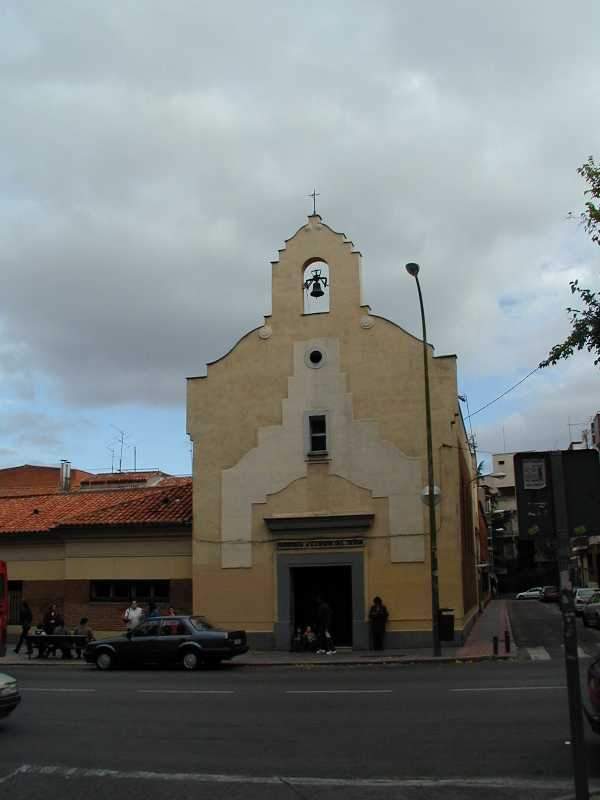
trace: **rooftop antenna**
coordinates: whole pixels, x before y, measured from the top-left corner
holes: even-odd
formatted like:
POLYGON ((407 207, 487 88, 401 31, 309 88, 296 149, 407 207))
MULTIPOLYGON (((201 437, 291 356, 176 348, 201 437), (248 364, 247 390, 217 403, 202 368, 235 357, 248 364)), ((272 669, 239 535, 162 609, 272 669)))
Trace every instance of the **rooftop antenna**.
POLYGON ((114 448, 110 447, 107 447, 107 449, 111 454, 111 473, 114 473, 114 464, 115 452, 114 448))
POLYGON ((112 426, 118 433, 117 442, 116 442, 119 446, 119 467, 118 472, 121 473, 123 464, 123 452, 127 436, 126 432, 120 429, 117 426, 113 425, 112 426))

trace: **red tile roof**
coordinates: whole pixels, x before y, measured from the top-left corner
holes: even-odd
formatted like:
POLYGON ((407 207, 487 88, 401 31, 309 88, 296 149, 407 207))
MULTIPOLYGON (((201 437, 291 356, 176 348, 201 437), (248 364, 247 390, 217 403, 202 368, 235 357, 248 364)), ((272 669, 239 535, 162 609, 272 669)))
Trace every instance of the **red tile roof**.
POLYGON ((45 533, 66 527, 97 527, 143 525, 152 526, 191 526, 192 510, 192 485, 189 479, 187 484, 181 486, 122 489, 112 491, 51 494, 4 498, 0 498, 0 535, 14 533, 45 533))

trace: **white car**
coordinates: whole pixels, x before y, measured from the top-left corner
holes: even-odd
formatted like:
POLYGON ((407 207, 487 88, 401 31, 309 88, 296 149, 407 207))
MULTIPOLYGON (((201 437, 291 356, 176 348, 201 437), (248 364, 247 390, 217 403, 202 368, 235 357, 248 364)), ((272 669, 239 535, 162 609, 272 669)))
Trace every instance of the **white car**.
POLYGON ((586 605, 598 590, 593 588, 577 588, 574 593, 574 601, 575 611, 578 616, 581 616, 586 605))
POLYGON ((18 691, 16 679, 9 675, 0 672, 0 719, 8 716, 16 708, 20 701, 20 695, 18 691))
POLYGON ((540 599, 543 595, 543 587, 539 586, 537 587, 533 587, 525 591, 521 592, 516 595, 516 599, 540 599))

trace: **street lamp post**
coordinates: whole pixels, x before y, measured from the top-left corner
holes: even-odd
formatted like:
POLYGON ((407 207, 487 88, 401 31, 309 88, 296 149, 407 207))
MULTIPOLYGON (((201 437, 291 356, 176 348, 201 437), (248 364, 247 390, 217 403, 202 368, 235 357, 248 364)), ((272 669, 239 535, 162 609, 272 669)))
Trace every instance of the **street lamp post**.
POLYGON ((426 325, 422 293, 418 277, 419 265, 415 263, 407 263, 406 268, 408 274, 415 278, 419 298, 422 326, 423 352, 426 416, 427 455, 428 483, 429 526, 430 530, 430 559, 432 610, 432 639, 434 657, 441 656, 439 629, 439 594, 437 544, 437 529, 435 505, 431 411, 427 345, 426 325))

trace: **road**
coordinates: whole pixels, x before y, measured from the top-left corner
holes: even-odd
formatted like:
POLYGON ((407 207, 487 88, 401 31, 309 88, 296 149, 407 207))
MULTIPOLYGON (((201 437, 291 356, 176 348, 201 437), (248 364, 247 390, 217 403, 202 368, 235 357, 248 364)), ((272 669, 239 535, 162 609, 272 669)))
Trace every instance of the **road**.
MULTIPOLYGON (((525 655, 535 660, 560 660, 564 658, 562 647, 562 618, 557 604, 530 600, 518 601, 514 600, 507 603, 515 641, 525 655)), ((583 662, 600 654, 600 630, 585 628, 578 618, 577 629, 580 657, 583 662)))
MULTIPOLYGON (((171 670, 117 671, 105 674, 85 666, 13 667, 23 689, 23 703, 11 719, 0 726, 0 782, 12 800, 42 796, 64 800, 83 797, 137 800, 173 796, 180 798, 304 800, 381 800, 422 798, 562 798, 569 796, 571 760, 562 658, 544 660, 497 663, 308 668, 243 668, 232 665, 190 674, 171 670)), ((554 614, 553 608, 520 605, 512 614, 514 629, 525 636, 537 613, 544 622, 554 614)), ((600 738, 588 732, 587 745, 591 774, 600 787, 600 738)), ((552 646, 548 638, 531 640, 530 647, 552 646)))

